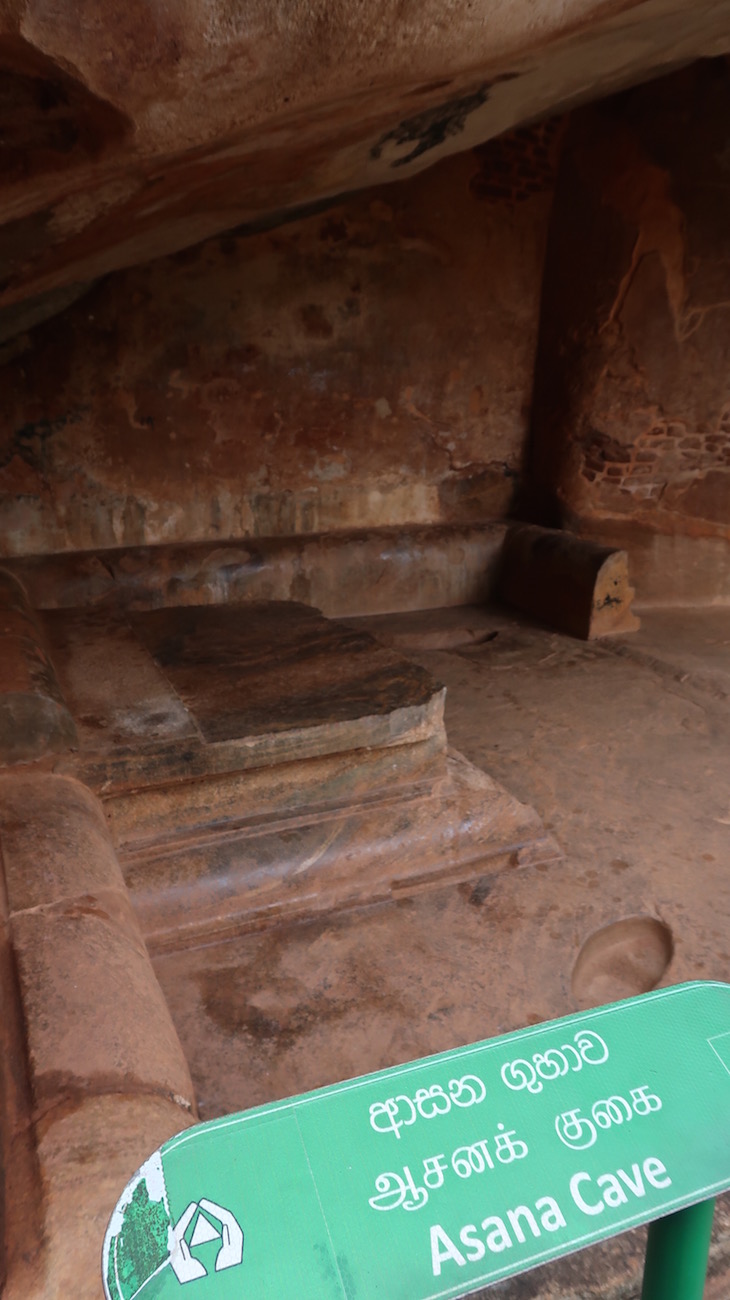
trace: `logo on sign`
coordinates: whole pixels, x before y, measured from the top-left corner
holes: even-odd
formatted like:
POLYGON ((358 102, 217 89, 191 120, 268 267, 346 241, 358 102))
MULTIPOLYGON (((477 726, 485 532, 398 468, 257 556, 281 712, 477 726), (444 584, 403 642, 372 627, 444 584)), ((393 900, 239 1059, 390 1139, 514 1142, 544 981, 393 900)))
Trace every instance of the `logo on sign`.
POLYGON ((232 1213, 220 1205, 203 1198, 198 1202, 191 1202, 173 1227, 174 1244, 169 1260, 170 1265, 178 1281, 183 1284, 208 1276, 208 1270, 202 1260, 203 1249, 212 1251, 211 1242, 219 1242, 215 1258, 214 1268, 217 1273, 242 1264, 244 1238, 242 1229, 232 1213))

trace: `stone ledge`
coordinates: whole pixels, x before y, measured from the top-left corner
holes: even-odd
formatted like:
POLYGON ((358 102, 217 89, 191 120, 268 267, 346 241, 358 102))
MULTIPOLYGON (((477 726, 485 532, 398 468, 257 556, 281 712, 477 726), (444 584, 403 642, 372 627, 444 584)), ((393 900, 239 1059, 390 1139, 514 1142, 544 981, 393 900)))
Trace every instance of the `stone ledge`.
POLYGON ((253 538, 228 542, 135 548, 8 559, 5 566, 23 582, 36 609, 46 610, 78 607, 147 610, 177 605, 216 605, 261 599, 306 601, 330 618, 480 603, 493 591, 506 524, 494 521, 467 525, 417 525, 278 538, 253 538))
POLYGON ((202 837, 120 856, 125 877, 150 952, 155 953, 295 917, 372 902, 515 865, 557 860, 561 852, 533 809, 520 802, 456 751, 450 751, 446 775, 424 795, 343 807, 320 817, 294 817, 261 827, 202 837))
POLYGON ((99 891, 124 891, 124 881, 100 804, 85 786, 68 777, 22 773, 0 778, 0 837, 10 915, 31 909, 91 895, 99 891))
POLYGON ((93 1093, 158 1093, 193 1111, 195 1104, 189 1071, 131 906, 101 810, 91 794, 68 778, 44 775, 0 779, 0 846, 7 879, 9 924, 25 1024, 30 1080, 36 1119, 93 1093))
POLYGON ((32 1270, 15 1267, 9 1273, 3 1293, 4 1300, 102 1300, 101 1259, 104 1234, 119 1194, 146 1156, 171 1137, 193 1123, 191 1116, 172 1102, 160 1097, 122 1096, 91 1097, 70 1112, 65 1113, 44 1131, 38 1142, 38 1154, 44 1189, 44 1222, 43 1249, 32 1270))
POLYGON ((27 1036, 34 1104, 37 1117, 88 1094, 155 1094, 173 1099, 192 1112, 195 1100, 188 1068, 128 900, 122 895, 96 894, 52 907, 16 914, 11 922, 27 1036))
POLYGON ((134 852, 196 836, 208 837, 214 832, 259 828, 267 822, 307 815, 326 815, 356 802, 366 803, 393 796, 394 789, 400 789, 406 798, 425 793, 447 771, 443 736, 437 733, 429 739, 370 750, 349 751, 259 768, 154 786, 103 793, 104 808, 115 844, 120 852, 134 852))

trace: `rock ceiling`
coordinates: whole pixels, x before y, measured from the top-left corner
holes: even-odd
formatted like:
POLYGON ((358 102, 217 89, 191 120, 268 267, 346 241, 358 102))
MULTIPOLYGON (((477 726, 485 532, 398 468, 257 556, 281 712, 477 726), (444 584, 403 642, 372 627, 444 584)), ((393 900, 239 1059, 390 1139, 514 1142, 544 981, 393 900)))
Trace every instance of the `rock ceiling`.
POLYGON ((0 337, 7 337, 58 310, 104 273, 181 249, 226 229, 278 221, 285 214, 362 186, 397 179, 512 127, 648 78, 696 58, 721 54, 730 49, 730 0, 367 0, 87 0, 0 0, 0 337))

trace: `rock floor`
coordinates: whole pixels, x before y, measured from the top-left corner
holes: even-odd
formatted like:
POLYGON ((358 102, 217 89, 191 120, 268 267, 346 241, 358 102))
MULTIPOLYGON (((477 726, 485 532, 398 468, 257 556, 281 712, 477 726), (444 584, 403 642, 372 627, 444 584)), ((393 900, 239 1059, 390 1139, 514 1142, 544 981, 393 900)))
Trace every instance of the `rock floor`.
MULTIPOLYGON (((447 687, 446 724, 450 743, 538 812, 565 852, 562 862, 517 868, 405 899, 276 928, 157 959, 154 963, 190 1065, 204 1119, 565 1014, 654 986, 698 978, 730 980, 730 790, 730 610, 644 612, 641 631, 630 638, 584 644, 498 611, 467 608, 370 618, 354 622, 423 665, 447 687), (584 943, 606 927, 629 921, 595 939, 577 962, 584 943)), ((638 1294, 643 1237, 637 1232, 488 1290, 506 1300, 626 1300, 638 1294)), ((725 1262, 730 1256, 730 1210, 719 1206, 707 1300, 730 1294, 725 1262)))

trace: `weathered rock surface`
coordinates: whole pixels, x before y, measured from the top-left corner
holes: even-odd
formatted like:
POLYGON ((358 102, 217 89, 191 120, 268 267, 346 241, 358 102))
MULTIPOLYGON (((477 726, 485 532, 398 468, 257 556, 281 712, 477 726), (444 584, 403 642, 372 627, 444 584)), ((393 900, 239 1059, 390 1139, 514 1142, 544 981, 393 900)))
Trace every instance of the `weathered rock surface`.
POLYGON ((101 1292, 99 1262, 105 1224, 122 1187, 151 1149, 192 1122, 195 1103, 188 1067, 130 904, 101 808, 91 793, 76 781, 35 771, 0 778, 0 862, 4 876, 0 893, 0 1284, 6 1300, 97 1300, 101 1292))
MULTIPOLYGON (((541 273, 559 134, 553 123, 519 138, 455 157, 401 184, 369 189, 323 212, 259 234, 208 241, 195 249, 109 278, 61 316, 13 342, 14 354, 0 370, 0 552, 10 555, 282 537, 373 528, 481 523, 505 515, 521 464, 537 340, 541 273)), ((308 599, 304 586, 291 598, 308 599)))
POLYGON ((564 139, 546 254, 542 325, 533 402, 533 481, 537 494, 549 499, 566 524, 595 539, 630 550, 639 596, 669 603, 729 602, 730 594, 730 238, 727 217, 730 194, 730 68, 726 59, 695 66, 574 115, 564 139))
POLYGON ((299 537, 254 539, 241 543, 184 545, 19 557, 7 565, 20 576, 36 610, 53 610, 84 607, 136 611, 172 606, 235 604, 245 600, 296 600, 311 604, 330 618, 483 603, 494 589, 506 524, 498 520, 481 524, 392 528, 299 537))
POLYGON ((75 742, 76 733, 45 645, 42 631, 22 585, 14 576, 0 569, 0 766, 38 759, 66 748, 75 742))
POLYGON ((35 775, 4 777, 0 782, 0 842, 8 901, 9 923, 26 1032, 29 1070, 36 1123, 43 1122, 86 1097, 101 1094, 156 1095, 172 1099, 188 1112, 195 1107, 188 1070, 136 921, 99 804, 87 789, 66 777, 35 775))
POLYGON ((414 746, 435 736, 444 747, 442 689, 425 672, 369 637, 325 620, 315 609, 292 602, 254 602, 231 607, 173 609, 133 615, 131 622, 79 611, 46 614, 46 626, 60 675, 79 723, 80 745, 65 767, 101 793, 254 770, 328 755, 414 746))
POLYGON ((89 1300, 102 1300, 101 1252, 105 1231, 119 1194, 144 1159, 163 1142, 191 1125, 192 1117, 173 1102, 158 1096, 101 1095, 88 1097, 77 1109, 61 1114, 57 1121, 39 1135, 38 1156, 44 1179, 43 1255, 33 1276, 20 1275, 16 1268, 9 1276, 3 1300, 89 1300))
POLYGON ((508 529, 503 550, 499 595, 503 601, 554 628, 585 640, 634 631, 640 625, 630 609, 634 592, 629 583, 628 558, 625 552, 600 546, 556 529, 547 529, 532 525, 514 525, 508 529))
POLYGON ((367 8, 342 2, 290 0, 231 5, 228 0, 193 0, 165 9, 149 0, 124 5, 5 0, 0 18, 0 63, 4 108, 2 228, 0 246, 6 336, 57 309, 100 275, 200 241, 213 234, 351 189, 397 177, 549 111, 648 77, 656 70, 729 49, 728 5, 712 0, 693 5, 672 0, 580 0, 474 4, 381 0, 367 8))
MULTIPOLYGON (((155 950, 270 922, 274 919, 416 892, 439 881, 473 875, 476 861, 493 874, 510 865, 554 860, 559 852, 533 811, 447 748, 441 687, 430 675, 365 632, 327 620, 312 608, 292 602, 245 602, 235 606, 174 608, 126 616, 72 610, 47 612, 45 624, 60 678, 78 725, 79 749, 63 760, 63 768, 93 787, 102 799, 135 910, 148 945, 155 950)), ((56 952, 63 955, 66 931, 56 916, 56 952)), ((89 943, 97 933, 88 920, 89 943)))

